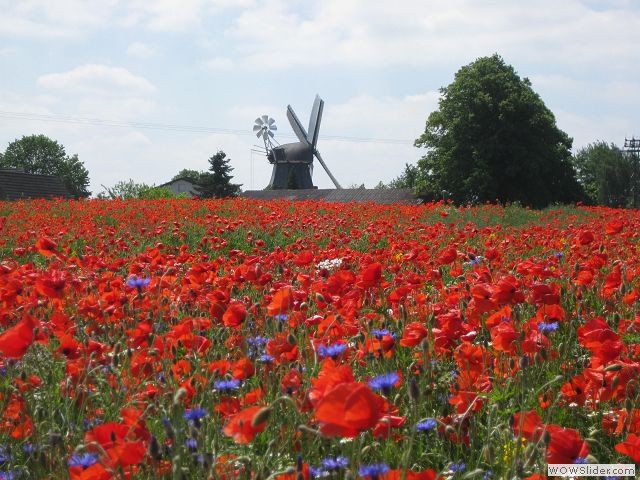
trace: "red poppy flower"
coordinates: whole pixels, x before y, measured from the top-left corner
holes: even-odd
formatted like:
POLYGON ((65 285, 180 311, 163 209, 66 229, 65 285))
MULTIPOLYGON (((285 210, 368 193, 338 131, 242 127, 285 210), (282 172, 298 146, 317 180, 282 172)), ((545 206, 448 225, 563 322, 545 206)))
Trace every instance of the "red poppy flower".
POLYGON ((524 414, 518 413, 514 414, 512 424, 513 433, 516 436, 522 435, 522 437, 531 442, 535 442, 539 439, 544 427, 542 420, 538 413, 535 411, 529 411, 524 414))
POLYGON ((36 288, 39 293, 52 299, 63 299, 67 278, 66 273, 61 271, 51 271, 41 276, 36 282, 36 288))
POLYGON ((255 415, 265 407, 258 406, 251 406, 239 412, 229 419, 229 420, 224 427, 223 431, 226 436, 232 437, 236 444, 248 444, 252 441, 256 434, 262 432, 266 426, 266 421, 265 421, 255 426, 252 425, 255 415))
POLYGON ((600 317, 597 317, 592 319, 586 324, 577 329, 578 337, 580 345, 590 350, 594 356, 604 363, 614 360, 619 356, 623 349, 623 344, 619 335, 610 328, 605 320, 600 317))
POLYGON ((294 301, 293 294, 293 289, 289 286, 285 286, 276 292, 273 296, 270 303, 267 308, 268 314, 272 316, 287 313, 293 306, 294 301))
POLYGON ((382 416, 382 408, 384 404, 384 400, 373 392, 367 385, 357 382, 341 383, 323 396, 316 407, 315 412, 315 417, 320 423, 320 431, 327 436, 339 436, 351 438, 356 436, 361 432, 374 427, 382 416))
POLYGON ((405 326, 402 339, 400 341, 400 346, 411 347, 418 345, 428 334, 428 330, 421 323, 417 322, 411 322, 405 326))
POLYGON ((594 234, 590 231, 584 231, 579 234, 578 239, 578 244, 581 245, 586 245, 594 241, 594 234))
POLYGON ((100 463, 96 463, 86 468, 84 468, 81 466, 70 467, 69 470, 70 480, 108 480, 113 478, 113 474, 106 470, 104 466, 100 463))
POLYGON ((607 235, 614 235, 621 232, 623 228, 624 225, 621 219, 613 219, 605 225, 605 231, 607 235))
POLYGON ((35 245, 38 252, 43 255, 48 257, 58 253, 57 250, 57 244, 51 239, 45 236, 38 239, 35 245))
POLYGON ((436 480, 439 478, 437 473, 434 469, 429 469, 418 472, 410 471, 405 471, 398 469, 394 469, 379 477, 382 480, 401 480, 406 478, 406 480, 436 480))
POLYGON ((85 443, 97 442, 107 454, 111 463, 123 467, 140 464, 146 453, 146 448, 142 440, 135 439, 132 426, 121 423, 110 422, 98 426, 89 431, 85 435, 85 443))
POLYGON ((382 273, 382 266, 379 262, 370 264, 361 272, 359 281, 358 282, 358 286, 365 289, 377 286, 381 279, 382 273))
POLYGON ((515 354, 518 346, 517 340, 519 335, 510 323, 503 323, 505 322, 499 324, 491 330, 492 343, 495 350, 511 354, 515 354))
POLYGON ((625 441, 617 444, 615 447, 616 451, 631 458, 635 463, 640 463, 640 436, 632 433, 628 435, 625 441))
POLYGON ((309 392, 308 396, 312 404, 317 405, 324 396, 327 393, 340 384, 354 382, 354 377, 352 369, 349 365, 339 365, 330 358, 326 358, 323 362, 317 378, 311 379, 312 387, 309 392))
POLYGON ((441 265, 450 264, 454 262, 457 258, 457 250, 452 247, 441 250, 438 255, 438 264, 441 265))
POLYGON ((36 325, 36 321, 29 315, 24 315, 21 321, 14 326, 8 329, 0 335, 0 353, 7 358, 20 359, 26 352, 29 346, 33 343, 34 339, 33 331, 36 325))
POLYGON ((579 432, 570 428, 565 428, 555 425, 548 425, 547 430, 551 437, 550 443, 547 447, 546 458, 548 464, 573 464, 577 458, 585 458, 589 453, 589 448, 587 442, 582 439, 579 432))
POLYGON ((245 380, 250 377, 254 375, 256 369, 250 359, 246 358, 242 358, 237 361, 231 366, 231 370, 233 378, 239 380, 245 380))
POLYGON ((616 264, 610 273, 606 276, 604 285, 602 291, 603 297, 607 298, 611 296, 618 290, 621 285, 622 281, 621 267, 620 264, 616 264))
POLYGON ((247 312, 243 303, 239 301, 235 300, 231 300, 231 301, 225 312, 222 318, 224 326, 235 328, 240 326, 247 316, 247 312))

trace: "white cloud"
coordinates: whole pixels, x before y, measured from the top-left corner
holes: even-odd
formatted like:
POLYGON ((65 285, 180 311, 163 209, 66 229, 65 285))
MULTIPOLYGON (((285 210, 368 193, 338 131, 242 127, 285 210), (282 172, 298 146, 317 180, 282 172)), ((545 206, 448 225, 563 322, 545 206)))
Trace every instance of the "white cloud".
POLYGON ((633 124, 630 119, 614 114, 593 115, 581 114, 560 109, 554 110, 558 126, 573 138, 573 150, 574 152, 587 145, 596 141, 602 140, 609 143, 613 143, 619 146, 623 145, 625 136, 630 137, 634 134, 637 125, 633 124))
POLYGON ((151 46, 141 42, 135 42, 130 44, 127 48, 127 55, 135 57, 144 58, 148 58, 153 56, 156 52, 155 48, 151 46))
POLYGON ((65 37, 74 36, 93 29, 105 27, 109 24, 118 0, 22 0, 18 1, 8 0, 0 0, 0 35, 6 35, 10 37, 65 37))
POLYGON ((97 64, 86 64, 75 68, 67 72, 47 74, 39 77, 37 81, 38 85, 47 88, 71 91, 92 92, 102 92, 115 89, 129 91, 146 94, 155 91, 154 85, 144 78, 133 74, 125 68, 119 67, 113 67, 97 64))
POLYGON ((169 0, 158 0, 150 1, 145 0, 129 2, 130 13, 128 14, 130 18, 142 23, 151 30, 164 31, 180 31, 200 24, 201 16, 201 10, 204 4, 203 0, 183 0, 179 1, 169 0))
POLYGON ((389 2, 381 0, 327 0, 313 3, 306 12, 301 13, 299 5, 285 0, 266 0, 240 14, 227 33, 238 41, 237 52, 245 65, 255 68, 281 68, 296 65, 342 65, 357 66, 426 65, 455 59, 458 63, 497 51, 508 58, 525 58, 537 61, 560 61, 571 64, 584 64, 605 57, 609 62, 637 54, 635 46, 640 40, 637 26, 640 16, 639 10, 622 8, 604 11, 595 11, 576 0, 539 0, 527 2, 476 2, 469 0, 405 0, 396 8, 390 8, 389 2))
POLYGON ((215 57, 211 59, 203 62, 204 67, 212 70, 221 71, 228 71, 234 69, 234 61, 227 57, 215 57))

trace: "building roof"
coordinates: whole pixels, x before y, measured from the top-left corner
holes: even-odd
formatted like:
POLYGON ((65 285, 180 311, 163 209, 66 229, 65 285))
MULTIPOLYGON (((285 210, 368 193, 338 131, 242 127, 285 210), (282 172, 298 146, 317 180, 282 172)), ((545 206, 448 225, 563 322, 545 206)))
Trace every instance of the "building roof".
POLYGON ((241 196, 245 198, 267 200, 283 199, 292 200, 321 200, 329 202, 345 203, 356 202, 362 203, 366 202, 370 202, 382 204, 420 204, 419 198, 414 195, 411 189, 299 189, 297 190, 291 189, 289 190, 252 190, 243 192, 241 196))
POLYGON ((73 198, 59 178, 54 176, 34 174, 26 173, 20 170, 8 169, 0 169, 0 200, 15 200, 31 198, 73 198))
POLYGON ((157 186, 160 187, 167 187, 179 181, 183 181, 191 183, 192 185, 196 185, 195 184, 191 178, 187 177, 179 177, 157 186))

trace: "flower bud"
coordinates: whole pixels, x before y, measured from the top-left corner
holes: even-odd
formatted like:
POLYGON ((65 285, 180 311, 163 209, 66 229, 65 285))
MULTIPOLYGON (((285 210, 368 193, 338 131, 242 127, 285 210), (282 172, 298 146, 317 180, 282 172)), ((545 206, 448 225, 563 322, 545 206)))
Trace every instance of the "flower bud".
POLYGON ((621 370, 623 368, 622 365, 618 364, 611 364, 604 369, 605 372, 617 372, 621 370))
POLYGON ((188 393, 186 389, 182 387, 178 389, 174 395, 173 402, 174 405, 178 405, 183 397, 188 393))
POLYGON ((273 409, 271 406, 267 406, 258 411, 251 421, 252 428, 256 428, 259 425, 267 421, 272 413, 273 409))
POLYGON ((417 402, 419 400, 420 396, 420 391, 416 380, 413 376, 409 382, 409 390, 408 388, 409 397, 413 402, 417 402))

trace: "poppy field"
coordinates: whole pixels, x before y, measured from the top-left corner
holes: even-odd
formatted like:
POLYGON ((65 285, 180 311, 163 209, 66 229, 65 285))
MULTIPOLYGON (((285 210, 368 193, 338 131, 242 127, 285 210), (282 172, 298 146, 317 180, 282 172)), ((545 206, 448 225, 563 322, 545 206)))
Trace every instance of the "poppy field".
POLYGON ((640 463, 640 215, 638 211, 580 207, 534 211, 515 206, 457 207, 441 203, 417 206, 233 200, 44 201, 0 202, 0 479, 292 479, 326 478, 401 479, 546 479, 547 463, 640 463))

